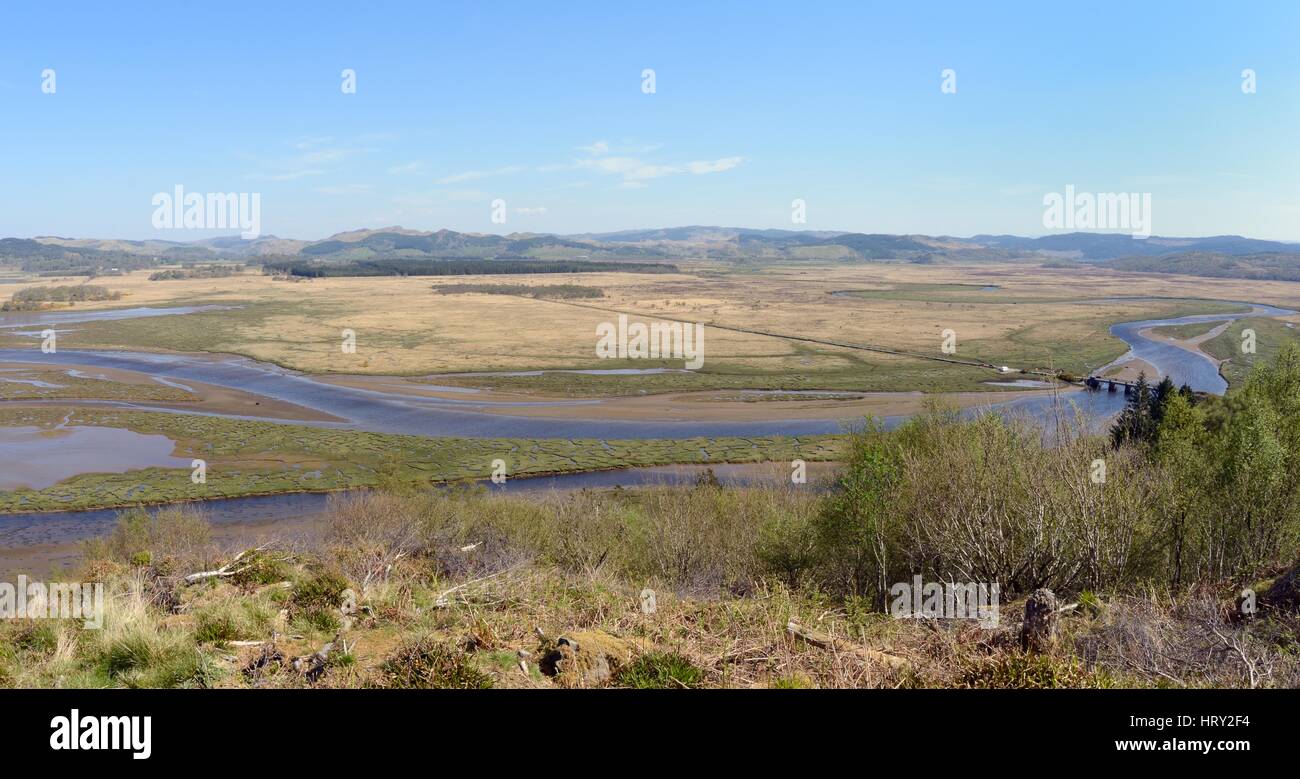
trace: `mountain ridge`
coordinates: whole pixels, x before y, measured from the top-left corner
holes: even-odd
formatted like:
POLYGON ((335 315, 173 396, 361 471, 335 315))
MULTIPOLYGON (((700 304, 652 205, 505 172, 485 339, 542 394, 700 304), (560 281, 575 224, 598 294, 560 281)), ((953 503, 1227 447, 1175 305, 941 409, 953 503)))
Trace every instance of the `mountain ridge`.
POLYGON ((314 241, 263 236, 253 239, 225 236, 185 242, 156 239, 135 240, 39 236, 32 238, 0 238, 0 262, 36 271, 123 270, 161 264, 236 260, 251 261, 291 259, 330 263, 391 259, 675 260, 692 259, 746 262, 769 260, 840 260, 921 262, 1015 260, 1069 260, 1085 263, 1111 263, 1111 267, 1152 272, 1186 272, 1162 268, 1191 267, 1202 274, 1244 272, 1300 276, 1300 244, 1228 235, 1196 237, 1156 236, 1139 239, 1126 234, 1075 232, 1032 237, 1002 234, 980 234, 968 237, 815 230, 762 229, 695 225, 595 233, 560 234, 531 232, 489 233, 412 229, 395 225, 342 231, 314 241), (1252 257, 1256 260, 1236 263, 1221 258, 1252 257))

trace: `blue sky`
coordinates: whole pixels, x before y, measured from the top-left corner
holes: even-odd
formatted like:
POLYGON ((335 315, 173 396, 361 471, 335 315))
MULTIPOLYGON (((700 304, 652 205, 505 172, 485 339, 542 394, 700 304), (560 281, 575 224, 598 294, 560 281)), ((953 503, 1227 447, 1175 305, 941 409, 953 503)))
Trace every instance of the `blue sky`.
POLYGON ((340 230, 401 224, 410 228, 568 233, 691 224, 791 228, 791 200, 807 202, 807 229, 963 235, 994 233, 1042 234, 1043 196, 1071 184, 1083 192, 1151 192, 1153 232, 1164 235, 1238 234, 1300 241, 1300 4, 1117 3, 790 3, 305 3, 43 4, 5 4, 0 24, 0 236, 201 237, 153 230, 151 197, 181 184, 190 192, 260 192, 263 233, 315 239, 340 230), (492 224, 490 202, 499 197, 508 204, 507 224, 492 224), (942 93, 940 72, 956 70, 957 93, 942 93), (356 71, 356 94, 339 89, 344 68, 356 71), (1257 73, 1257 93, 1243 94, 1241 70, 1257 73), (41 71, 55 69, 56 93, 43 94, 41 71), (654 68, 656 92, 643 94, 641 72, 654 68))

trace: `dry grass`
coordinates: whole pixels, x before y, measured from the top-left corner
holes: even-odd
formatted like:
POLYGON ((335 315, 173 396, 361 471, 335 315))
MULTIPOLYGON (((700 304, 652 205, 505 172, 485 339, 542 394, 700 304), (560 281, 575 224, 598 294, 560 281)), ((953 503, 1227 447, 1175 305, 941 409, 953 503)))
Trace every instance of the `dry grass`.
MULTIPOLYGON (((289 283, 254 274, 161 283, 147 281, 147 271, 97 280, 124 297, 114 303, 87 303, 79 308, 190 304, 196 301, 247 305, 247 310, 221 315, 221 327, 205 327, 187 348, 239 353, 309 371, 388 374, 595 366, 595 327, 620 311, 649 320, 661 317, 937 353, 944 328, 958 333, 958 348, 984 357, 1008 354, 1067 363, 1105 337, 1104 323, 1147 316, 1173 305, 1147 302, 1068 304, 1072 299, 1122 296, 1214 298, 1286 304, 1300 298, 1298 284, 1119 273, 1089 268, 1062 270, 1019 264, 940 265, 866 264, 770 269, 754 274, 576 274, 565 282, 602 289, 606 296, 580 304, 496 295, 434 295, 430 278, 335 278, 289 283), (344 355, 339 346, 343 328, 357 332, 357 355, 344 355), (862 290, 867 297, 830 296, 836 290, 862 290), (980 285, 997 285, 996 291, 979 292, 980 285)), ((843 370, 850 354, 833 347, 806 349, 781 339, 710 329, 705 347, 710 361, 761 371, 843 370)), ((119 324, 86 326, 87 342, 102 332, 109 346, 116 336, 147 347, 149 339, 119 324)), ((537 276, 475 276, 457 280, 467 283, 548 284, 556 279, 537 276)), ((898 359, 852 352, 851 356, 889 372, 898 359)))

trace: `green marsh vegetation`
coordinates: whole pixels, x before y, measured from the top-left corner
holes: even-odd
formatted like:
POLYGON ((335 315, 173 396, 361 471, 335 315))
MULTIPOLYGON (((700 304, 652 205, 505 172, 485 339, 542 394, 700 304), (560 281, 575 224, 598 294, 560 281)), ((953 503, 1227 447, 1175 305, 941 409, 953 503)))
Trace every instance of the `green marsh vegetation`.
POLYGON ((492 439, 429 437, 383 434, 185 414, 48 407, 0 409, 0 426, 34 425, 51 428, 57 424, 123 427, 140 433, 164 435, 177 442, 177 456, 201 458, 207 462, 207 483, 192 484, 189 470, 153 468, 118 474, 83 474, 44 489, 0 492, 0 511, 50 511, 123 506, 302 491, 325 491, 381 485, 418 485, 488 478, 493 459, 505 459, 510 477, 652 465, 740 463, 789 460, 824 461, 838 457, 842 436, 606 440, 586 439, 492 439))
POLYGON ((197 400, 196 396, 182 389, 154 383, 132 383, 70 375, 66 370, 33 369, 0 370, 0 400, 90 399, 165 402, 185 402, 197 400))
POLYGON ((996 401, 996 389, 984 383, 994 375, 982 368, 881 355, 793 342, 793 353, 817 360, 818 365, 807 369, 767 368, 719 358, 709 358, 699 371, 682 371, 683 360, 626 359, 594 360, 587 364, 575 365, 573 369, 592 370, 668 368, 670 372, 647 374, 586 374, 551 371, 536 375, 459 376, 455 374, 441 374, 424 381, 435 384, 568 397, 618 397, 715 390, 817 390, 851 392, 914 392, 920 386, 932 392, 989 391, 991 403, 996 401))
POLYGON ((1174 325, 1152 328, 1152 333, 1159 336, 1182 340, 1198 337, 1225 323, 1221 322, 1202 322, 1179 325, 1174 325))
POLYGON ((1300 334, 1295 327, 1287 327, 1288 323, 1269 318, 1243 318, 1232 323, 1219 335, 1200 345, 1204 351, 1217 359, 1226 361, 1220 366, 1220 373, 1233 388, 1242 386, 1250 376, 1255 366, 1272 361, 1289 345, 1300 344, 1300 334), (1244 342, 1243 333, 1246 329, 1253 330, 1255 351, 1251 353, 1241 350, 1244 342))

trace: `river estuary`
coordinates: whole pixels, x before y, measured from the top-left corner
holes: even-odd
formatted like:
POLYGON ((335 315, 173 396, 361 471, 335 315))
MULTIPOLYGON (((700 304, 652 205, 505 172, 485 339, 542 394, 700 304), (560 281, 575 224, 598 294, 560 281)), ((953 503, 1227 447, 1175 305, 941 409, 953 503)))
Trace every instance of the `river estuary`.
MULTIPOLYGON (((33 347, 0 349, 0 362, 126 370, 147 374, 162 383, 200 382, 285 401, 341 420, 297 423, 385 433, 472 437, 629 439, 822 434, 844 432, 844 422, 832 419, 813 419, 711 422, 637 421, 601 419, 600 400, 491 401, 475 398, 472 389, 452 398, 344 386, 243 357, 163 354, 122 351, 60 350, 50 355, 39 351, 40 331, 96 320, 182 315, 207 308, 141 308, 94 312, 43 312, 0 315, 0 327, 33 337, 33 347), (557 419, 509 415, 509 408, 553 404, 591 407, 591 416, 557 419)), ((89 469, 105 446, 123 469, 158 464, 186 467, 167 452, 166 440, 125 443, 112 435, 130 432, 71 427, 58 436, 40 436, 30 429, 12 428, 0 433, 0 490, 19 483, 44 485, 89 469)), ((74 561, 76 541, 108 532, 115 520, 116 510, 80 512, 38 513, 0 516, 0 569, 33 572, 74 561)), ((1129 352, 1111 365, 1141 359, 1180 385, 1220 394, 1227 389, 1215 362, 1202 353, 1146 337, 1141 332, 1154 327, 1289 315, 1293 311, 1255 304, 1250 311, 1129 322, 1113 325, 1111 333, 1129 345, 1129 352)), ((327 496, 295 494, 208 501, 203 507, 218 529, 284 528, 309 522, 325 510, 327 496)), ((694 481, 703 467, 681 466, 594 472, 510 480, 507 491, 560 490, 694 481)), ((1069 400, 1095 425, 1101 426, 1124 406, 1124 394, 1071 390, 1000 401, 991 393, 989 405, 964 411, 972 415, 988 408, 1047 421, 1060 412, 1059 398, 1069 400)), ((724 482, 741 484, 777 478, 759 466, 712 466, 724 482)), ((103 401, 77 403, 177 413, 194 413, 140 403, 103 401)), ((887 417, 880 421, 888 428, 900 424, 906 417, 887 417)))

